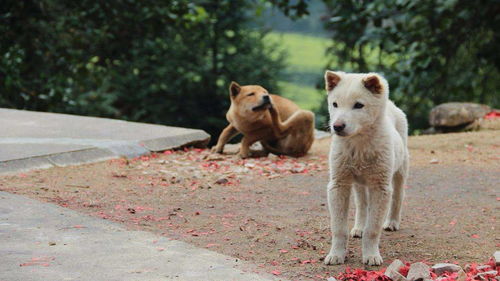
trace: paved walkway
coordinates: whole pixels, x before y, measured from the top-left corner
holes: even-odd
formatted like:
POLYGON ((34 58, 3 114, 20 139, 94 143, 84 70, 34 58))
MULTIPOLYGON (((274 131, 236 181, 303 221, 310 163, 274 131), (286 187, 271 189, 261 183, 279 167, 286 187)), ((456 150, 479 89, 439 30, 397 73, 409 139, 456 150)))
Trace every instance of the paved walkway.
MULTIPOLYGON (((245 266, 242 262, 230 257, 146 232, 129 231, 114 223, 94 218, 50 204, 39 202, 22 196, 0 192, 0 281, 29 280, 239 280, 272 280, 272 276, 262 277, 236 268, 245 266)), ((108 119, 6 109, 0 109, 0 174, 17 173, 28 170, 80 164, 121 157, 133 157, 157 151, 181 147, 186 145, 205 146, 210 137, 205 131, 108 119)))
POLYGON ((171 241, 164 237, 141 231, 129 231, 114 223, 84 215, 68 209, 0 191, 0 281, 31 280, 108 280, 255 280, 273 280, 272 276, 261 276, 236 269, 244 266, 241 261, 204 249, 200 249, 179 241, 171 241))
POLYGON ((133 157, 146 154, 152 151, 160 151, 174 148, 190 144, 206 145, 210 136, 202 130, 198 130, 131 122, 109 119, 60 114, 4 109, 0 108, 0 161, 0 174, 58 166, 74 165, 121 157, 133 157))

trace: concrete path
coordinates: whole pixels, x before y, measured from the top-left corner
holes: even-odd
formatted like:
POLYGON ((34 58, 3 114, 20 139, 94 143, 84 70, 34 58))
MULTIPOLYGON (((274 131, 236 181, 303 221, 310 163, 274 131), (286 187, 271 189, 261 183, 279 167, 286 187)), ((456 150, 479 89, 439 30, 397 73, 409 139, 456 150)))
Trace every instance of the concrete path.
POLYGON ((202 130, 189 129, 100 118, 61 114, 25 111, 0 108, 0 174, 58 166, 74 165, 121 157, 133 157, 146 154, 152 151, 160 151, 180 147, 186 145, 194 145, 203 146, 207 144, 210 136, 202 130))
POLYGON ((241 261, 204 249, 200 249, 185 243, 171 240, 146 232, 126 230, 117 224, 77 213, 71 210, 53 205, 32 200, 22 196, 0 192, 0 281, 61 280, 149 280, 274 280, 273 276, 261 276, 236 269, 246 267, 241 261))

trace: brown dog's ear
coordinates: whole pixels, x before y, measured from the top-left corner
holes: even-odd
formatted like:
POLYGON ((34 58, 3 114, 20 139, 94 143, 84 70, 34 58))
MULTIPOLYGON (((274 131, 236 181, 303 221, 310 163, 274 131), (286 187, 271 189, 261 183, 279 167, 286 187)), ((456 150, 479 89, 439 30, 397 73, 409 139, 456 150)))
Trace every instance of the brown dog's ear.
POLYGON ((229 89, 231 97, 234 97, 238 95, 241 90, 241 86, 236 82, 232 81, 229 87, 229 89))
POLYGON ((327 91, 331 91, 332 90, 337 86, 341 79, 339 75, 338 76, 335 72, 328 70, 325 73, 325 87, 327 91))
POLYGON ((363 79, 363 83, 365 87, 366 88, 371 92, 374 94, 381 94, 383 89, 380 79, 376 76, 374 74, 363 79))

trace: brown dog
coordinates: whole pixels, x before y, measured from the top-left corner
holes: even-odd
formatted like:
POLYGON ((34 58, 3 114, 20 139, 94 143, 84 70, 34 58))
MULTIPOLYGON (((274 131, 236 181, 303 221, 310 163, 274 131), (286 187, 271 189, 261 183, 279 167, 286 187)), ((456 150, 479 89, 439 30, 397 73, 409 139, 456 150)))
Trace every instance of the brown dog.
POLYGON ((260 141, 266 152, 269 152, 280 155, 287 155, 296 157, 305 155, 310 148, 314 140, 314 114, 306 110, 301 110, 298 106, 288 99, 275 95, 269 94, 265 88, 257 85, 240 86, 237 82, 232 82, 229 88, 231 105, 226 115, 226 117, 230 124, 222 131, 217 143, 211 150, 215 152, 222 153, 225 144, 233 137, 241 133, 244 135, 241 143, 241 147, 239 153, 240 157, 246 158, 251 156, 250 146, 255 142, 260 141))

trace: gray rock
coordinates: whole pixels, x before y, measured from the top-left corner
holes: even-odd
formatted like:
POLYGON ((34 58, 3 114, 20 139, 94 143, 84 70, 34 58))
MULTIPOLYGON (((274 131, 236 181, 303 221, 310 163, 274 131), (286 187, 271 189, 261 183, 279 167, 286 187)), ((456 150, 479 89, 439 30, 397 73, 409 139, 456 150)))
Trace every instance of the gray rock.
POLYGON ((432 266, 432 268, 437 275, 440 275, 445 272, 457 272, 462 269, 461 267, 455 264, 447 263, 439 263, 432 266))
POLYGON ((427 279, 431 279, 429 266, 424 263, 420 262, 418 262, 411 265, 408 274, 407 279, 410 281, 422 281, 427 279))
POLYGON ((500 251, 495 251, 494 256, 493 255, 495 262, 496 266, 500 266, 500 251))
POLYGON ((336 281, 338 280, 334 277, 330 277, 326 280, 329 281, 336 281))
POLYGON ((432 127, 454 127, 468 124, 473 122, 481 118, 492 110, 489 106, 480 104, 470 103, 451 102, 447 103, 441 104, 431 110, 429 117, 429 121, 432 127))
POLYGON ((399 273, 400 268, 404 267, 404 263, 398 259, 396 259, 388 266, 384 274, 390 278, 394 281, 405 281, 407 280, 406 277, 405 277, 399 273))

